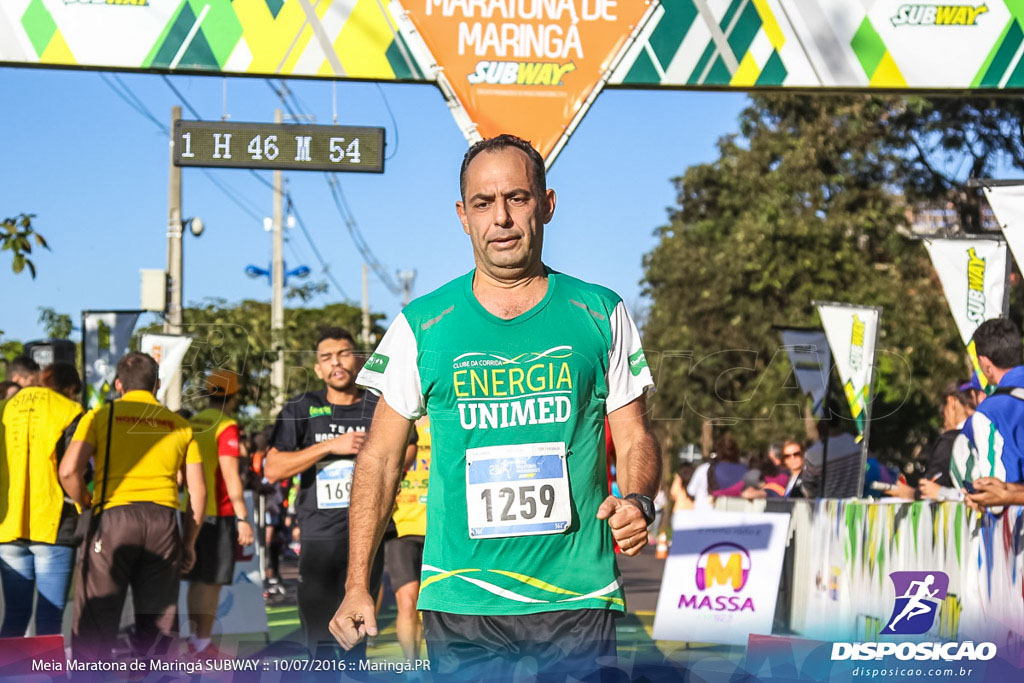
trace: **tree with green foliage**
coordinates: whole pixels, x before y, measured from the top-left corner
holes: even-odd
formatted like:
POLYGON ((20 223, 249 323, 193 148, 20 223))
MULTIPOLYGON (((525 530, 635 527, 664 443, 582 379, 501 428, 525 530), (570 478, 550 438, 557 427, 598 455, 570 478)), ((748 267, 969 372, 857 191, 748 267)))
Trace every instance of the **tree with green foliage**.
POLYGON ((898 154, 894 170, 899 189, 909 203, 951 204, 958 217, 962 232, 975 233, 982 231, 984 199, 981 188, 966 185, 969 178, 983 179, 996 177, 1008 168, 1024 169, 1024 105, 1015 97, 957 97, 944 98, 907 97, 886 99, 887 109, 883 123, 889 148, 898 154))
POLYGON ((73 331, 73 323, 70 315, 58 312, 54 309, 50 307, 38 307, 39 312, 38 323, 42 325, 47 338, 54 339, 68 339, 73 331))
POLYGON ((36 278, 36 267, 30 257, 34 242, 36 246, 49 249, 48 243, 42 235, 35 231, 32 225, 33 214, 22 213, 10 218, 5 218, 0 224, 0 250, 12 252, 12 269, 15 274, 19 274, 27 267, 32 278, 36 278))
MULTIPOLYGON (((705 420, 730 428, 745 448, 758 448, 787 436, 802 436, 804 405, 774 325, 820 326, 812 299, 882 306, 876 396, 873 406, 871 449, 893 461, 907 459, 936 426, 938 397, 944 385, 968 374, 964 350, 923 244, 908 238, 907 206, 920 201, 953 201, 965 229, 978 229, 976 193, 965 188, 964 177, 945 169, 965 158, 972 174, 990 174, 1000 151, 1024 169, 1020 142, 1024 105, 1012 104, 995 119, 996 105, 863 96, 777 95, 755 96, 740 118, 740 134, 721 139, 718 160, 691 167, 676 180, 679 206, 670 211, 670 224, 657 230, 658 244, 644 259, 644 287, 651 301, 644 337, 659 388, 651 403, 656 426, 671 443, 699 442, 705 420), (1002 142, 988 131, 1011 123, 1013 130, 1002 142)), ((847 410, 841 392, 834 388, 833 406, 847 410)))
MULTIPOLYGON (((208 393, 202 380, 213 368, 224 368, 240 374, 241 406, 257 406, 260 418, 267 419, 273 415, 274 396, 270 386, 270 369, 276 355, 270 344, 270 304, 248 299, 234 305, 222 299, 207 299, 200 306, 185 307, 183 333, 193 337, 193 343, 183 362, 183 406, 193 409, 201 408, 208 393)), ((361 326, 361 309, 348 304, 338 303, 318 308, 286 308, 284 334, 287 344, 284 350, 288 396, 319 388, 323 385, 312 372, 315 344, 320 329, 330 326, 341 326, 357 337, 361 326)), ((372 314, 372 332, 379 339, 385 330, 379 323, 383 314, 372 314)))

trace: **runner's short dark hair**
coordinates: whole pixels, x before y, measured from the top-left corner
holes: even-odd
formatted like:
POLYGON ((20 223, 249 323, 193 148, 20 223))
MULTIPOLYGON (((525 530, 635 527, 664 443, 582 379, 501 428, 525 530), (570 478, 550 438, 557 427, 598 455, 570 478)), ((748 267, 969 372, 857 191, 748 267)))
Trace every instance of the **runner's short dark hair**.
POLYGON ((983 322, 976 330, 972 338, 978 357, 985 356, 997 367, 1001 369, 1008 369, 1021 364, 1024 354, 1020 332, 1014 323, 1005 318, 995 318, 983 322))
POLYGON ((736 463, 740 462, 740 450, 736 441, 730 434, 724 434, 715 441, 713 448, 713 452, 717 460, 736 463))
POLYGON ((159 367, 156 361, 147 354, 139 352, 130 352, 120 359, 117 365, 117 378, 121 380, 123 390, 127 392, 136 390, 156 392, 159 375, 159 367))
POLYGON ((523 151, 530 160, 531 176, 534 191, 538 196, 542 195, 547 188, 545 166, 543 158, 529 142, 511 134, 501 134, 495 137, 482 140, 473 144, 465 154, 460 171, 460 191, 463 201, 465 201, 466 181, 467 170, 471 161, 482 152, 500 151, 511 147, 523 151))
POLYGON ((342 340, 349 341, 353 346, 357 346, 355 340, 349 332, 343 328, 336 326, 327 327, 321 328, 315 346, 315 350, 324 341, 329 339, 334 340, 342 340))
POLYGON ((44 386, 57 391, 63 393, 67 390, 77 393, 81 391, 82 387, 81 379, 74 365, 64 362, 56 362, 43 368, 42 372, 41 381, 44 386))
POLYGON ((25 374, 38 372, 40 368, 39 364, 29 356, 21 355, 8 362, 7 367, 8 376, 15 374, 25 374))
POLYGON ((684 490, 688 487, 696 467, 693 463, 684 463, 678 467, 676 473, 680 478, 682 486, 684 490))
POLYGON ((977 403, 972 389, 971 389, 969 380, 960 380, 951 384, 947 385, 943 392, 940 407, 940 413, 949 398, 953 398, 965 407, 973 410, 977 408, 977 403))

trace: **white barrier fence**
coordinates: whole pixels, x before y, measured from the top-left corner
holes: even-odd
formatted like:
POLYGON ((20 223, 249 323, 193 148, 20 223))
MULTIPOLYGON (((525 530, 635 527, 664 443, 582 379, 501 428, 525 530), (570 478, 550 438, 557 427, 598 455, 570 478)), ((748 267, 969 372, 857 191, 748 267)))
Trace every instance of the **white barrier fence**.
POLYGON ((999 515, 975 513, 961 503, 947 503, 834 500, 773 502, 721 499, 716 506, 718 510, 791 512, 788 555, 780 590, 780 609, 776 616, 776 633, 785 630, 810 638, 826 641, 876 640, 893 610, 895 591, 888 574, 895 571, 942 571, 950 578, 948 592, 928 636, 945 640, 989 641, 997 644, 1001 656, 1018 665, 1024 665, 1024 507, 1007 507, 999 515))

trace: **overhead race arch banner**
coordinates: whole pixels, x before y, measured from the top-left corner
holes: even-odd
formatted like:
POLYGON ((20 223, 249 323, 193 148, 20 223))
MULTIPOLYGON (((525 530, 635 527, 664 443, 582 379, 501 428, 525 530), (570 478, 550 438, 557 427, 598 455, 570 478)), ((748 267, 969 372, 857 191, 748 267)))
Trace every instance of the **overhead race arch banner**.
POLYGON ((949 306, 977 377, 983 387, 987 386, 987 381, 980 369, 972 338, 977 327, 986 320, 1003 316, 1008 312, 1008 259, 1006 243, 1002 240, 979 238, 945 238, 925 240, 925 244, 939 278, 949 306))
POLYGON ((620 60, 628 44, 654 12, 651 0, 405 0, 401 3, 392 2, 393 14, 408 17, 412 25, 403 32, 415 55, 428 62, 444 66, 444 75, 454 94, 474 122, 476 136, 489 137, 511 131, 531 141, 550 162, 596 96, 608 70, 620 60))
POLYGON ((900 89, 923 90, 1014 89, 1024 88, 1024 7, 1013 0, 919 3, 888 0, 469 0, 325 0, 4 0, 0 5, 0 64, 112 68, 144 71, 436 82, 443 92, 467 140, 509 131, 531 139, 550 163, 603 87, 900 89))
POLYGON ((664 3, 612 77, 610 84, 679 86, 756 87, 929 89, 1018 88, 1024 85, 1024 70, 1017 69, 1021 56, 1017 50, 1024 38, 1024 9, 1011 0, 912 3, 901 0, 816 0, 741 0, 718 2, 711 0, 688 0, 664 3))

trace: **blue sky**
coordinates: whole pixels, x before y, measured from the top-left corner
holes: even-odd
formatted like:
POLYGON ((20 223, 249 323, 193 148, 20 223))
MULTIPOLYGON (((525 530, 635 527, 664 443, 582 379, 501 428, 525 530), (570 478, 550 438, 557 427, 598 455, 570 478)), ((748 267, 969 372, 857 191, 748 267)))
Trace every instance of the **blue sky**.
MULTIPOLYGON (((71 314, 77 325, 82 309, 131 309, 139 306, 139 268, 166 268, 168 139, 153 122, 131 108, 104 81, 112 76, 83 71, 0 68, 0 128, 5 134, 0 150, 0 214, 36 213, 35 225, 53 247, 35 256, 38 278, 11 274, 6 253, 0 262, 0 328, 7 339, 31 340, 43 335, 37 320, 40 305, 71 314)), ((558 195, 558 207, 545 239, 545 262, 557 269, 616 289, 631 307, 641 304, 642 255, 654 245, 652 230, 666 223, 666 210, 675 200, 671 179, 692 164, 715 159, 715 141, 733 131, 747 96, 736 93, 608 90, 602 93, 554 164, 547 180, 558 195)), ((304 111, 321 124, 330 124, 335 101, 340 124, 386 126, 390 157, 382 174, 337 174, 351 210, 376 257, 388 270, 417 269, 416 294, 425 293, 472 268, 471 247, 455 216, 459 164, 467 146, 436 88, 427 85, 338 82, 334 99, 330 81, 288 81, 304 111)), ((263 230, 262 217, 272 214, 272 191, 243 169, 183 170, 183 204, 185 217, 200 215, 208 228, 200 239, 185 235, 185 302, 217 297, 235 301, 247 298, 270 300, 266 279, 251 280, 242 272, 247 264, 268 265, 271 235, 263 230), (245 210, 227 198, 209 177, 231 188, 245 210)), ((323 173, 297 172, 284 174, 298 211, 338 283, 351 300, 361 297, 361 260, 333 203, 323 173)), ((264 79, 227 79, 226 110, 232 121, 271 121, 279 100, 264 79)), ((171 107, 181 102, 158 74, 122 74, 117 77, 164 126, 169 125, 171 107)), ((205 120, 221 119, 224 78, 181 76, 170 80, 205 120)), ((289 268, 301 264, 320 269, 299 227, 286 231, 285 257, 289 268)), ((370 275, 370 307, 391 319, 400 309, 401 301, 370 275)), ((333 286, 311 304, 325 304, 343 298, 333 286)))

